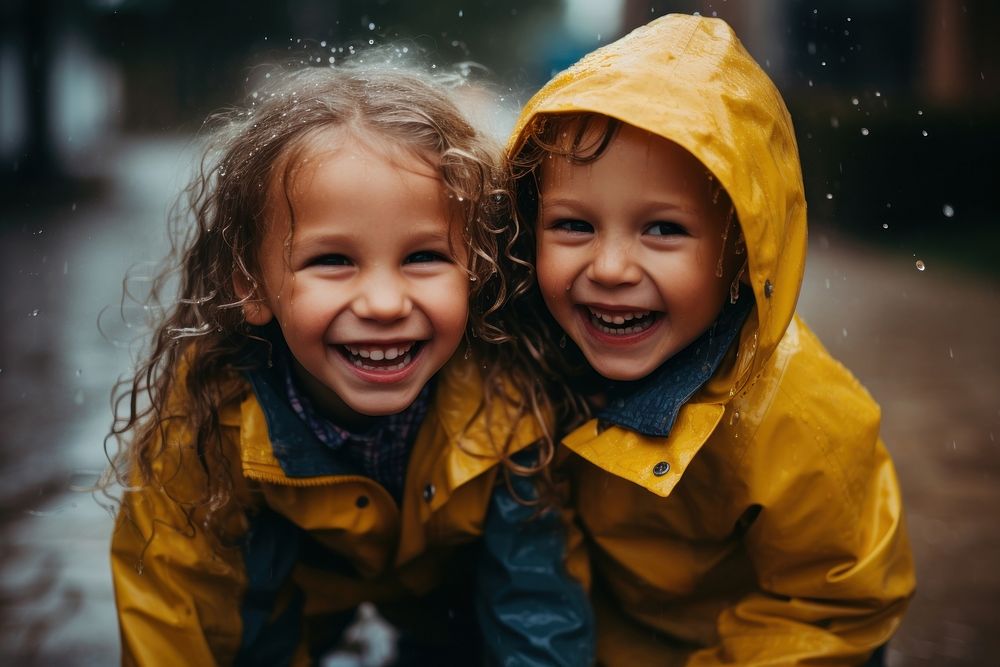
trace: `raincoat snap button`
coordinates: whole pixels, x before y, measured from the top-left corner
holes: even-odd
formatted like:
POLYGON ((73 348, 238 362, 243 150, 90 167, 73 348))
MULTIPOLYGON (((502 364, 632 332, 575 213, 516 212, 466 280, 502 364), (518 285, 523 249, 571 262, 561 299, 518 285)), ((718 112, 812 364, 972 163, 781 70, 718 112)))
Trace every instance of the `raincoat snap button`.
POLYGON ((764 287, 764 294, 766 298, 770 298, 772 296, 774 289, 773 283, 769 280, 765 280, 764 287))
POLYGON ((368 506, 370 501, 368 497, 363 495, 357 497, 355 503, 358 508, 364 508, 368 506))
POLYGON ((423 498, 426 502, 430 502, 434 498, 436 491, 434 484, 428 483, 423 490, 423 498))
POLYGON ((670 465, 667 461, 662 461, 655 464, 653 468, 653 474, 656 476, 662 476, 666 474, 670 469, 670 465))

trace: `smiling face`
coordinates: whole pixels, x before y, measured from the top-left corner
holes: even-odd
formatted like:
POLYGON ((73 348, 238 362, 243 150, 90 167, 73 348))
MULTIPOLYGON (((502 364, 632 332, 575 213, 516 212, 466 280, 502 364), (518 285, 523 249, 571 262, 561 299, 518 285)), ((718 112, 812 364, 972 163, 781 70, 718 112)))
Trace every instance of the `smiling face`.
POLYGON ((580 164, 558 155, 544 160, 541 168, 539 214, 537 226, 537 272, 539 287, 548 309, 599 374, 611 380, 638 380, 650 373, 701 335, 718 318, 735 272, 733 252, 724 256, 724 235, 731 209, 727 196, 718 196, 702 164, 678 144, 623 123, 603 154, 591 163, 580 164), (723 277, 716 275, 723 257, 723 277))
POLYGON ((452 232, 455 214, 437 172, 416 156, 398 150, 391 155, 377 143, 342 129, 325 129, 312 137, 304 151, 300 151, 287 188, 295 222, 291 222, 283 184, 273 183, 269 194, 268 227, 259 252, 262 300, 244 305, 247 322, 262 326, 274 317, 295 360, 299 381, 323 412, 346 426, 366 417, 396 413, 411 405, 422 388, 453 354, 463 338, 468 314, 468 278, 463 242, 452 232))

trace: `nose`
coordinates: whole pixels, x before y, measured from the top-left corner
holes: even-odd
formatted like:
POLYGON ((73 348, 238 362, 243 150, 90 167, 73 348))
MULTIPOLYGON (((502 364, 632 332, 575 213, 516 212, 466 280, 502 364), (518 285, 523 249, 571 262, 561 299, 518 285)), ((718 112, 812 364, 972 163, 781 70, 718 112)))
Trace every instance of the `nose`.
POLYGON ((586 274, 591 281, 605 287, 614 287, 635 284, 641 280, 641 272, 640 268, 632 256, 633 247, 626 240, 604 239, 597 244, 586 274))
POLYGON ((412 312, 413 302, 411 298, 410 289, 405 280, 395 275, 390 271, 376 271, 360 284, 360 290, 352 305, 354 311, 358 318, 383 322, 389 322, 405 318, 412 312))

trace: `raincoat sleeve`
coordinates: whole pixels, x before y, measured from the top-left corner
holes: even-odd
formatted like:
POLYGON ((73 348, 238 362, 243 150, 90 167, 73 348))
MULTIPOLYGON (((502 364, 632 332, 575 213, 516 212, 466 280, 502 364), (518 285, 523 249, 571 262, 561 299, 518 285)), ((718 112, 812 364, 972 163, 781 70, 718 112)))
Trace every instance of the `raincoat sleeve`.
POLYGON ((235 658, 241 641, 241 623, 239 605, 246 585, 239 549, 216 548, 204 533, 197 515, 190 521, 176 501, 193 498, 186 471, 191 469, 177 448, 158 457, 159 474, 172 464, 177 466, 175 475, 160 478, 169 480, 163 489, 145 486, 124 493, 111 545, 111 564, 121 636, 123 665, 202 665, 231 664, 235 658))
MULTIPOLYGON (((818 466, 787 477, 770 472, 775 494, 759 511, 745 535, 745 543, 761 588, 719 615, 720 645, 693 655, 689 665, 729 664, 752 665, 803 664, 861 665, 875 651, 887 643, 898 626, 914 587, 914 570, 903 518, 900 492, 892 462, 877 434, 877 414, 869 428, 846 423, 834 439, 854 436, 867 446, 822 446, 818 466)), ((782 444, 812 454, 809 444, 791 436, 782 444)), ((780 452, 772 467, 782 465, 780 452)))
MULTIPOLYGON (((556 507, 536 515, 537 507, 520 503, 505 483, 501 482, 495 487, 485 524, 482 556, 478 571, 479 592, 476 605, 489 665, 582 667, 593 663, 595 654, 594 622, 588 599, 581 583, 569 573, 582 577, 584 570, 580 557, 581 541, 574 532, 567 536, 567 520, 556 507), (574 546, 574 554, 567 554, 567 544, 574 546)), ((530 500, 538 497, 532 478, 510 475, 511 487, 518 498, 530 500)), ((525 458, 537 454, 530 448, 514 457, 521 463, 531 462, 525 458)))

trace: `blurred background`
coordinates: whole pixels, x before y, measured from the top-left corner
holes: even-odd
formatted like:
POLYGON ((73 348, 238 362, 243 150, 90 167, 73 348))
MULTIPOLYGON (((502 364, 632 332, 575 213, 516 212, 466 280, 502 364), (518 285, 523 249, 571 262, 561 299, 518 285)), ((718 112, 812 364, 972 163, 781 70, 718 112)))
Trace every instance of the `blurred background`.
POLYGON ((889 650, 890 665, 981 665, 1000 655, 1000 625, 994 607, 1000 596, 1000 443, 1000 220, 994 200, 1000 181, 1000 4, 986 0, 759 0, 755 2, 630 0, 368 0, 1 0, 0 5, 0 264, 5 324, 0 330, 0 660, 5 664, 110 665, 118 661, 117 631, 106 554, 112 520, 87 492, 105 464, 103 438, 110 424, 109 388, 133 361, 142 316, 121 303, 123 277, 136 289, 166 251, 165 219, 197 156, 197 134, 207 114, 245 98, 257 64, 301 61, 324 67, 354 46, 393 43, 424 52, 433 63, 479 62, 495 82, 495 127, 502 136, 521 104, 551 75, 587 52, 664 13, 679 11, 726 18, 782 91, 796 125, 810 210, 811 248, 800 309, 834 355, 854 371, 883 407, 883 433, 899 469, 918 569, 919 593, 889 650))

